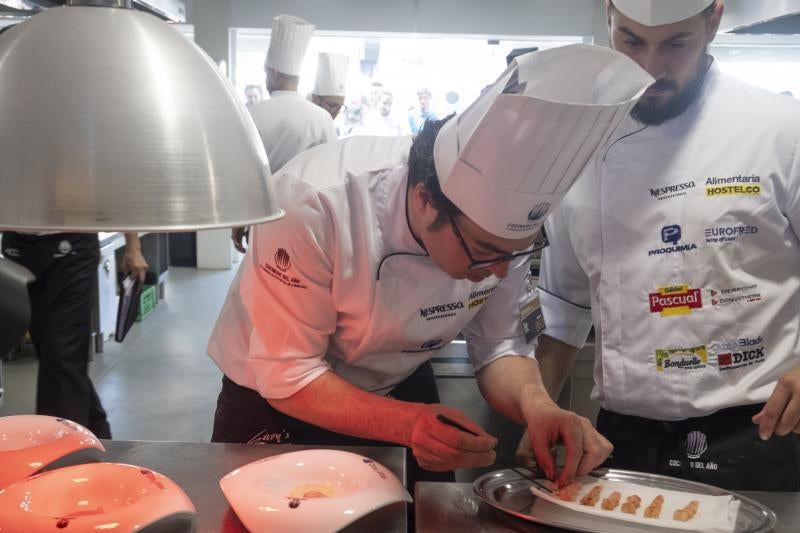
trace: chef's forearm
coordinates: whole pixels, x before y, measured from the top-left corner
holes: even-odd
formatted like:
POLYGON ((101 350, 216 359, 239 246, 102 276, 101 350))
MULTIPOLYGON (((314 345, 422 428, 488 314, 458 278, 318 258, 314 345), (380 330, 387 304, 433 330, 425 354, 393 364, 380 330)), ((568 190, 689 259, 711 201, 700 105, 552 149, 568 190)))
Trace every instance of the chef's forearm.
POLYGON ((551 398, 557 401, 569 372, 573 365, 579 349, 569 345, 546 335, 541 335, 538 340, 538 346, 536 352, 536 358, 542 382, 551 398))
POLYGON ((493 409, 523 425, 526 419, 525 413, 533 409, 542 402, 553 403, 542 382, 536 360, 529 357, 515 356, 507 356, 496 360, 479 371, 477 377, 478 384, 482 394, 493 409))
POLYGON ((326 372, 289 398, 267 400, 274 408, 290 416, 329 430, 357 437, 385 441, 408 446, 414 420, 419 412, 423 408, 422 404, 399 401, 364 391, 350 384, 331 372, 326 372))

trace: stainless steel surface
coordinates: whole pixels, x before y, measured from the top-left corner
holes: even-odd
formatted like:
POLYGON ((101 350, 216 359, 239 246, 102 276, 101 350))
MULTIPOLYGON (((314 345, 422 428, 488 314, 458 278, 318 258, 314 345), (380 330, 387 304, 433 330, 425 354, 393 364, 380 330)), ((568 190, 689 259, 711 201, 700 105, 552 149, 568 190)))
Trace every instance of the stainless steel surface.
POLYGON ((0 229, 85 231, 184 230, 252 224, 277 218, 280 212, 273 202, 266 154, 248 112, 209 56, 167 24, 148 14, 128 9, 77 6, 47 9, 0 35, 0 160, 4 161, 0 179, 0 229))
POLYGON ((105 7, 128 8, 132 8, 131 0, 66 0, 66 5, 71 6, 84 6, 105 7))
MULTIPOLYGON (((193 501, 198 513, 198 533, 222 532, 233 533, 246 531, 231 509, 218 484, 220 478, 236 468, 261 458, 310 447, 282 445, 260 445, 201 443, 116 441, 102 441, 107 450, 100 459, 107 462, 119 462, 145 467, 165 475, 177 483, 193 501)), ((377 532, 398 533, 407 531, 405 503, 391 505, 369 514, 342 531, 348 533, 370 533, 377 532)), ((405 452, 403 448, 381 447, 333 447, 339 449, 354 452, 371 458, 387 467, 405 484, 405 452)))
POLYGON ((728 31, 750 26, 800 12, 800 0, 726 0, 724 12, 720 27, 720 31, 728 31))
MULTIPOLYGON (((471 483, 437 483, 425 482, 416 484, 415 501, 416 533, 469 532, 494 533, 525 532, 535 533, 560 532, 564 530, 550 526, 529 522, 497 510, 480 500, 474 492, 471 483)), ((778 533, 796 533, 800 519, 800 492, 741 492, 740 494, 767 506, 777 514, 777 524, 773 532, 778 533)))

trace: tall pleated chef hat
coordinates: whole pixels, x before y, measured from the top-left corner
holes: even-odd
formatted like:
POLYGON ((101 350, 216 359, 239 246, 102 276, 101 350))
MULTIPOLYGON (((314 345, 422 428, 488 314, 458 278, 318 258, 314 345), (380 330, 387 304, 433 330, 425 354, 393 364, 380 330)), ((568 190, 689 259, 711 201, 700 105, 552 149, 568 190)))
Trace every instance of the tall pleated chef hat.
POLYGON ((450 120, 441 128, 434 145, 434 162, 442 191, 462 212, 488 232, 504 238, 517 239, 536 235, 545 217, 564 195, 596 150, 602 145, 654 79, 626 56, 609 48, 579 44, 525 54, 516 58, 509 67, 463 114, 450 120))
POLYGON ((313 94, 324 96, 345 96, 346 82, 349 64, 349 56, 342 54, 324 52, 320 52, 319 56, 316 80, 313 94))
POLYGON ((279 15, 273 18, 270 42, 264 68, 273 68, 284 74, 295 76, 299 75, 308 44, 315 29, 314 25, 303 19, 289 15, 279 15))
POLYGON ((701 12, 716 0, 612 0, 613 6, 621 13, 627 17, 645 26, 656 26, 674 23, 693 17, 701 12))

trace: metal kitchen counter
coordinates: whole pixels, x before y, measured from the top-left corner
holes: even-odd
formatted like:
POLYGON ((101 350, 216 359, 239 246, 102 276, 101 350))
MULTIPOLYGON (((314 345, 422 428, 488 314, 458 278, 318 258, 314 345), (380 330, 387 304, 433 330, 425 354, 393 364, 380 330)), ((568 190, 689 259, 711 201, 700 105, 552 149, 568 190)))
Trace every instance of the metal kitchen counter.
MULTIPOLYGON (((316 446, 267 445, 164 442, 122 441, 102 441, 107 451, 101 457, 104 462, 120 462, 148 468, 167 476, 179 485, 194 503, 198 513, 198 533, 235 533, 246 531, 230 507, 218 484, 220 478, 235 469, 258 459, 287 452, 322 447, 316 446)), ((342 531, 349 533, 367 533, 380 532, 405 533, 407 529, 405 502, 388 506, 369 514, 342 531)), ((357 453, 373 459, 388 468, 405 484, 405 450, 398 447, 328 447, 334 449, 357 453)))
MULTIPOLYGON (((524 532, 522 533, 556 533, 564 530, 525 521, 495 510, 483 502, 474 494, 471 483, 442 483, 425 482, 417 483, 415 497, 416 533, 466 532, 495 533, 524 532)), ((742 491, 741 493, 767 506, 775 512, 778 518, 776 533, 796 533, 800 522, 800 492, 750 492, 742 491)))

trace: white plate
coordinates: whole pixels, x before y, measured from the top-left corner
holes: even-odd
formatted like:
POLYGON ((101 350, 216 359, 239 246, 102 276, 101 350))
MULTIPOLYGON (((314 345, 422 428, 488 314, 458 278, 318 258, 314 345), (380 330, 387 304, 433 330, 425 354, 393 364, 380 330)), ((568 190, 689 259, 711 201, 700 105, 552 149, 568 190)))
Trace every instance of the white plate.
POLYGON ((394 474, 388 469, 371 459, 354 453, 334 450, 317 449, 286 453, 255 461, 231 472, 219 480, 222 490, 231 506, 244 525, 252 532, 270 531, 331 532, 341 529, 364 515, 392 503, 413 501, 411 497, 394 474), (311 492, 327 493, 326 497, 301 497, 311 492))
POLYGON ((196 511, 191 501, 178 485, 159 473, 140 467, 116 463, 91 463, 55 469, 20 481, 0 490, 0 533, 59 531, 79 533, 110 531, 119 532, 135 532, 153 525, 152 531, 167 531, 177 533, 193 531, 196 523, 196 511))
MULTIPOLYGON (((667 532, 676 532, 685 530, 632 523, 570 509, 539 498, 530 491, 532 483, 512 470, 501 470, 483 475, 473 482, 474 492, 487 504, 507 514, 527 521, 559 527, 565 529, 590 533, 612 532, 616 533, 667 532)), ((591 474, 599 479, 634 484, 659 489, 713 496, 731 496, 740 503, 734 533, 763 533, 773 530, 777 521, 775 514, 765 506, 741 495, 708 485, 659 475, 611 469, 599 469, 591 474)), ((645 507, 649 502, 643 496, 642 503, 645 507)))
POLYGON ((23 479, 38 472, 48 465, 77 451, 91 448, 101 451, 105 451, 104 447, 93 433, 81 425, 66 419, 40 415, 19 415, 15 416, 0 417, 0 465, 0 488, 23 479))
MULTIPOLYGON (((577 479, 583 485, 574 501, 565 501, 536 486, 531 487, 532 493, 538 497, 530 512, 535 515, 544 515, 550 511, 553 504, 577 512, 597 516, 604 520, 613 519, 649 526, 654 526, 671 529, 709 533, 731 533, 735 530, 736 518, 740 502, 731 495, 710 495, 693 492, 679 491, 634 483, 601 479, 588 476, 577 479), (697 514, 691 520, 683 522, 673 519, 673 513, 693 500, 700 502, 697 514), (645 509, 658 494, 665 498, 659 518, 647 518, 643 516, 645 509), (641 501, 640 506, 633 514, 622 513, 621 505, 630 495, 638 495, 641 501), (620 504, 613 510, 606 510, 601 507, 602 500, 615 491, 621 494, 620 504), (598 485, 602 489, 597 503, 592 507, 580 503, 582 498, 598 485)), ((547 479, 541 479, 540 483, 552 485, 547 479)))

